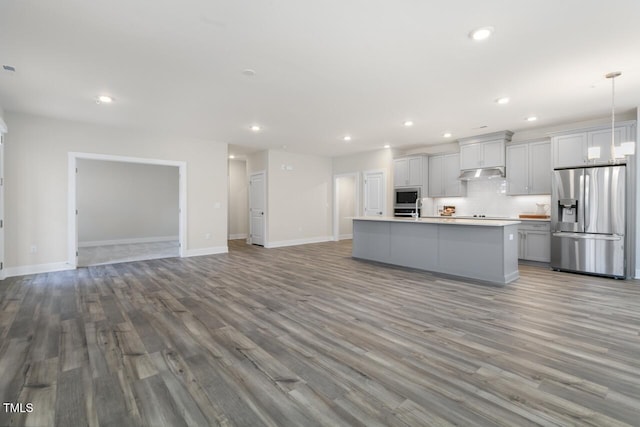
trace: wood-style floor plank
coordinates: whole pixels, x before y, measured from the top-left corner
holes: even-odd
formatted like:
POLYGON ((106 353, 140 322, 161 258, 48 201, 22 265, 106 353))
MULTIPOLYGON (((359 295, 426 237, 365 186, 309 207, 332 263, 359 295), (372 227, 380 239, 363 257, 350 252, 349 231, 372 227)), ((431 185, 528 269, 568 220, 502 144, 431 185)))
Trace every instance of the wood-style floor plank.
POLYGON ((174 258, 81 268, 75 271, 9 278, 0 283, 0 400, 34 405, 32 413, 0 413, 0 425, 19 426, 398 426, 464 425, 483 426, 640 426, 640 281, 620 281, 551 271, 539 266, 521 265, 521 279, 501 289, 464 280, 352 259, 349 240, 268 250, 233 240, 229 254, 180 259, 174 258))

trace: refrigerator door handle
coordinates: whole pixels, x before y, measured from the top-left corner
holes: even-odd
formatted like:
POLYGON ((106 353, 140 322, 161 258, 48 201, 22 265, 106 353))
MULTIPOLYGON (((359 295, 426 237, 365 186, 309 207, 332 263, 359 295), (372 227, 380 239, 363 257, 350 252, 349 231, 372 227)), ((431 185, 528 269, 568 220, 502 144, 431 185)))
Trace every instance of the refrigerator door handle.
POLYGON ((590 215, 591 204, 593 201, 589 199, 590 193, 590 176, 587 172, 584 175, 584 197, 583 201, 584 219, 584 231, 587 231, 589 229, 590 221, 590 215))
POLYGON ((619 241, 623 239, 623 235, 605 235, 591 234, 577 233, 561 232, 557 232, 552 234, 553 237, 568 238, 580 239, 595 240, 600 240, 619 241))

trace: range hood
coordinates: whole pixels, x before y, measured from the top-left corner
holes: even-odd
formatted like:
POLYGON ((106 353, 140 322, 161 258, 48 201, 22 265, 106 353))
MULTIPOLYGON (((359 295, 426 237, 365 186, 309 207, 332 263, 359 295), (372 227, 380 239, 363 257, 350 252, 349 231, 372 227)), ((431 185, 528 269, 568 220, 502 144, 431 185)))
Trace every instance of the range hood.
POLYGON ((463 170, 460 175, 458 179, 461 181, 466 181, 488 179, 505 179, 505 171, 504 167, 492 167, 490 168, 483 168, 467 170, 463 170))

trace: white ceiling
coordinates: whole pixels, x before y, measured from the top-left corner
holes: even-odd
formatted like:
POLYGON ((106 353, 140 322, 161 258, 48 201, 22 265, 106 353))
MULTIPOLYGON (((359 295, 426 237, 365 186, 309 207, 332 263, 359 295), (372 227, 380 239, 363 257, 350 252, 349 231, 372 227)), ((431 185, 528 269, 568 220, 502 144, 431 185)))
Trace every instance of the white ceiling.
POLYGON ((513 131, 609 115, 611 90, 604 73, 619 70, 624 73, 616 82, 616 102, 619 113, 640 106, 640 1, 636 0, 485 0, 428 1, 424 0, 108 0, 0 0, 0 63, 16 67, 15 74, 0 70, 0 104, 6 110, 126 127, 149 128, 180 135, 257 148, 282 148, 297 152, 333 156, 380 148, 387 142, 399 148, 446 142, 441 133, 451 131, 455 138, 508 129, 513 131), (494 37, 481 43, 468 39, 469 30, 486 25, 495 27, 494 37), (98 94, 110 94, 117 100, 111 105, 98 105, 93 101, 98 94), (494 104, 495 98, 506 95, 512 99, 507 106, 494 104), (254 122, 264 127, 258 134, 248 129, 254 122), (253 78, 241 74, 247 67, 257 71, 253 78), (533 125, 524 121, 529 114, 540 117, 533 125), (407 118, 416 122, 410 129, 402 125, 407 118), (341 141, 345 133, 353 136, 351 143, 341 141))

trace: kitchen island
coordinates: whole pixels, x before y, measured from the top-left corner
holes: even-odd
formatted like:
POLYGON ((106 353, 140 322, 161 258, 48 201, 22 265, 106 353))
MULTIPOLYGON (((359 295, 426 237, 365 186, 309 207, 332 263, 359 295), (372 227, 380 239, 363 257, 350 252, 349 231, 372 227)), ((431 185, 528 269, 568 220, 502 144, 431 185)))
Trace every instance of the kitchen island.
POLYGON ((353 242, 352 257, 357 258, 463 277, 493 284, 504 285, 519 278, 518 263, 518 225, 521 221, 511 220, 485 220, 442 218, 427 218, 413 219, 389 217, 353 217, 353 242))

